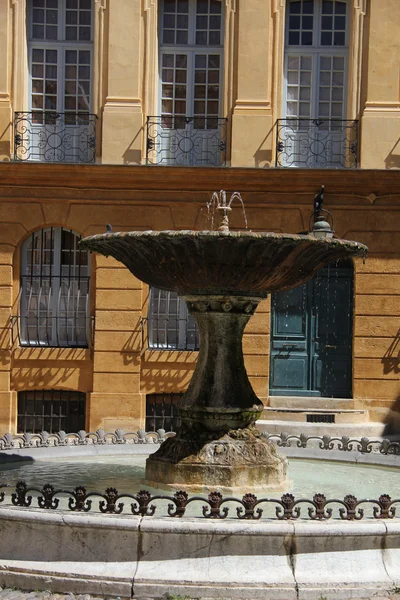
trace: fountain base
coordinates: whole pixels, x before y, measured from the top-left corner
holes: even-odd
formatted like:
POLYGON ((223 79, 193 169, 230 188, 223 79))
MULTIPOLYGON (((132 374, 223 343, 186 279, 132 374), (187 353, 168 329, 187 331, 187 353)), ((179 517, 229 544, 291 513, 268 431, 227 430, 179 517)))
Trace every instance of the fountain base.
POLYGON ((263 438, 255 427, 251 426, 245 428, 222 432, 219 437, 205 430, 183 427, 177 436, 168 439, 161 445, 160 449, 149 457, 146 462, 146 483, 166 487, 170 489, 177 489, 183 487, 190 492, 203 492, 217 490, 224 492, 240 492, 244 490, 261 491, 282 491, 287 483, 287 459, 276 452, 275 446, 263 438))

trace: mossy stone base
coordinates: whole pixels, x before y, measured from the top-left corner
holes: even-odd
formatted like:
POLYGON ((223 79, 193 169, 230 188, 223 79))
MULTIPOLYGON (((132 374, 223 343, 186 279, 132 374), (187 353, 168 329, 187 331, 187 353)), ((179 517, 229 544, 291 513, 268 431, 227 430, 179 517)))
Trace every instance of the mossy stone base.
POLYGON ((270 491, 282 491, 287 484, 287 459, 276 452, 275 446, 263 438, 254 427, 226 432, 217 439, 206 441, 188 439, 181 433, 174 437, 168 439, 161 445, 160 449, 146 460, 146 483, 174 489, 182 488, 193 492, 217 490, 235 493, 270 491))

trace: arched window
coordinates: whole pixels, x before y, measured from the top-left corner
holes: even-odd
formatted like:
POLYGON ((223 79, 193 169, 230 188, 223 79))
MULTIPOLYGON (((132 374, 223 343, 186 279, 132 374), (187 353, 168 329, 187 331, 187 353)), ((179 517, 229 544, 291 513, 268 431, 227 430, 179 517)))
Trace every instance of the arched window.
POLYGON ((334 263, 323 269, 308 283, 286 292, 272 294, 270 395, 291 396, 316 396, 346 398, 352 398, 352 342, 353 320, 353 265, 351 259, 334 263))
POLYGON ((149 348, 181 350, 199 350, 199 332, 195 320, 188 312, 185 301, 174 292, 162 290, 153 287, 150 289, 149 310, 149 348))
POLYGON ((223 36, 223 8, 221 0, 161 0, 160 5, 160 42, 159 65, 160 75, 159 118, 149 118, 148 137, 153 152, 148 154, 148 161, 156 164, 219 165, 225 160, 225 139, 226 119, 221 119, 222 99, 223 36))
POLYGON ((19 326, 20 345, 70 347, 88 345, 90 320, 89 305, 90 269, 88 252, 79 248, 78 243, 81 237, 71 230, 59 227, 49 227, 34 232, 25 242, 22 248, 19 326))
POLYGON ((313 167, 354 166, 355 156, 351 146, 354 123, 346 121, 346 104, 347 88, 350 9, 346 0, 288 0, 286 14, 285 49, 285 79, 283 105, 283 124, 286 128, 281 131, 280 139, 283 146, 280 153, 282 166, 302 166, 313 167))
POLYGON ((16 113, 16 159, 64 162, 92 162, 95 154, 94 135, 95 117, 91 113, 93 54, 93 15, 92 0, 29 0, 27 4, 29 73, 29 112, 16 113))

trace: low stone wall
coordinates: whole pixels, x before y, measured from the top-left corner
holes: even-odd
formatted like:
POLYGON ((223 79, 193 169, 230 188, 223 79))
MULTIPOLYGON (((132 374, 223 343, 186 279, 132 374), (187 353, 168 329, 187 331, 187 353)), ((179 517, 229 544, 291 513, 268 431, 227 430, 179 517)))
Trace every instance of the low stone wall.
POLYGON ((167 593, 199 597, 273 600, 318 600, 323 596, 347 600, 391 589, 400 584, 400 523, 390 522, 283 522, 279 523, 223 521, 174 520, 141 517, 127 518, 108 515, 46 513, 2 508, 0 512, 0 585, 65 592, 158 598, 167 593))
MULTIPOLYGON (((288 494, 280 499, 267 501, 279 509, 274 519, 257 517, 256 511, 246 518, 235 516, 235 508, 231 509, 228 518, 221 520, 222 511, 214 518, 172 518, 157 509, 155 517, 146 516, 149 504, 143 503, 142 512, 135 512, 145 498, 125 498, 125 509, 118 515, 119 506, 109 489, 104 506, 106 513, 88 512, 81 493, 71 492, 73 498, 82 501, 80 509, 54 510, 52 490, 36 490, 45 500, 40 510, 36 498, 28 509, 24 503, 29 493, 22 490, 12 503, 8 500, 12 490, 7 487, 0 491, 4 495, 0 507, 0 585, 31 589, 47 589, 53 591, 142 598, 160 598, 167 593, 195 598, 212 598, 258 600, 319 600, 323 597, 345 600, 368 597, 400 586, 400 523, 391 508, 400 501, 382 496, 378 501, 360 501, 360 507, 369 504, 376 506, 375 518, 360 515, 351 495, 344 502, 320 497, 298 502, 288 494), (308 521, 297 520, 296 507, 301 507, 301 513, 308 521), (335 504, 333 516, 327 510, 335 504)), ((84 433, 64 435, 9 436, 0 451, 4 457, 22 458, 29 455, 42 458, 67 454, 148 452, 157 448, 164 434, 84 433)), ((274 441, 288 455, 400 466, 397 443, 386 440, 352 440, 328 437, 287 436, 283 434, 274 441)), ((180 503, 171 498, 174 511, 180 503)))

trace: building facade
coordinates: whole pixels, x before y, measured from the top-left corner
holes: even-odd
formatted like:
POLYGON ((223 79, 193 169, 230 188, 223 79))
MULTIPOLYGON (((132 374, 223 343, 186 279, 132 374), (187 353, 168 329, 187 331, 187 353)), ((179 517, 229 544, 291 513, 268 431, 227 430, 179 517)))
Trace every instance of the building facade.
MULTIPOLYGON (((314 198, 324 185, 324 207, 332 213, 336 235, 369 245, 369 259, 331 265, 305 286, 263 301, 244 333, 245 362, 253 387, 266 406, 307 407, 340 407, 368 411, 368 418, 396 430, 400 408, 400 131, 399 43, 400 7, 395 0, 79 0, 0 0, 0 273, 0 432, 174 428, 177 400, 188 384, 197 359, 198 333, 183 301, 168 292, 148 288, 112 259, 89 255, 79 249, 79 237, 105 231, 108 223, 117 231, 140 229, 206 229, 211 226, 206 204, 215 190, 241 191, 249 230, 296 233, 309 230, 314 198)), ((243 229, 245 222, 240 205, 232 213, 231 228, 243 229)))

